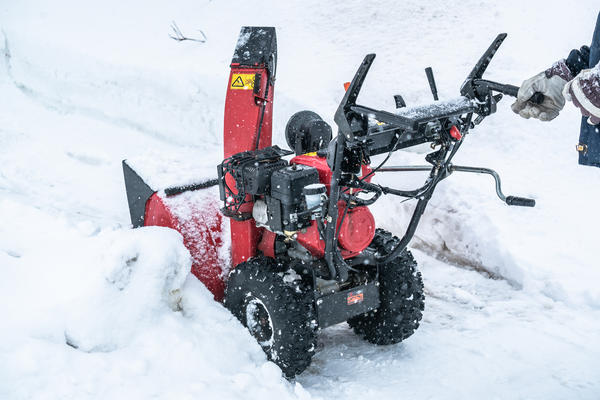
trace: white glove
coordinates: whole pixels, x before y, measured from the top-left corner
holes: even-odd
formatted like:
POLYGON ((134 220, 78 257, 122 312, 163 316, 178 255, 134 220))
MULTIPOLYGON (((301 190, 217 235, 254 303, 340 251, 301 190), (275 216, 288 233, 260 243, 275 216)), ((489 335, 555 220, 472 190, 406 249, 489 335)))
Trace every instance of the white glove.
POLYGON ((531 117, 539 119, 543 121, 549 121, 556 118, 565 105, 565 99, 562 93, 567 81, 557 75, 548 78, 546 72, 541 72, 533 77, 524 81, 521 86, 518 92, 517 99, 511 106, 512 110, 524 118, 528 119, 531 117), (540 104, 536 104, 528 101, 536 92, 541 92, 544 96, 544 101, 540 104))

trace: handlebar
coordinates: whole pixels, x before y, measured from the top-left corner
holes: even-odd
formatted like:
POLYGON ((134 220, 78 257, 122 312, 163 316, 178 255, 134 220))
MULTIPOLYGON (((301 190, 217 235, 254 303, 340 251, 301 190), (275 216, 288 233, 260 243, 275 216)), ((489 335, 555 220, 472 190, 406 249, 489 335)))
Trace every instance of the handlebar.
MULTIPOLYGON (((477 87, 485 87, 492 90, 505 94, 512 97, 517 97, 520 88, 516 86, 508 84, 503 84, 487 80, 481 79, 474 80, 474 85, 477 87)), ((544 101, 545 97, 543 93, 539 92, 535 92, 528 101, 535 104, 540 104, 544 101)))
MULTIPOLYGON (((479 60, 460 88, 460 98, 456 101, 434 103, 423 107, 403 108, 393 113, 357 104, 357 99, 368 72, 375 58, 373 53, 365 57, 345 93, 334 116, 334 120, 338 127, 338 134, 327 150, 327 162, 331 169, 330 192, 326 214, 328 223, 325 227, 325 259, 332 279, 342 282, 347 281, 349 267, 340 254, 337 244, 338 200, 343 199, 357 205, 370 205, 382 194, 390 194, 419 199, 404 236, 391 252, 385 256, 376 258, 378 262, 387 262, 400 254, 414 235, 418 223, 438 183, 455 171, 490 173, 496 180, 496 193, 507 205, 534 207, 535 200, 512 196, 505 197, 501 191, 499 178, 495 171, 480 168, 452 166, 452 159, 463 142, 463 137, 486 117, 496 112, 496 106, 503 94, 516 97, 519 87, 481 79, 495 53, 506 37, 505 33, 499 34, 479 60), (348 194, 340 188, 355 185, 341 175, 354 177, 362 162, 377 154, 388 153, 388 159, 393 151, 431 141, 433 147, 440 147, 425 157, 432 167, 401 167, 408 170, 429 170, 429 175, 424 186, 416 191, 402 191, 361 182, 356 187, 374 194, 370 199, 360 199, 354 194, 348 194), (457 128, 461 135, 453 135, 451 131, 457 128), (369 123, 374 119, 376 124, 369 123)), ((431 70, 427 74, 434 97, 437 101, 437 92, 431 70)), ((538 104, 544 100, 543 94, 537 92, 529 101, 538 104)))

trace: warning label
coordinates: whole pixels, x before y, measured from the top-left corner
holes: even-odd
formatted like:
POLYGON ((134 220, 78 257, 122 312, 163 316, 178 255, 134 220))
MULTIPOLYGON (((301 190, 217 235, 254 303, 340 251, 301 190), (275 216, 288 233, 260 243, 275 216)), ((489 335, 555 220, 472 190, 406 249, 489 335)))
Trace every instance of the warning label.
POLYGON ((354 292, 350 292, 347 296, 347 305, 357 304, 362 302, 364 299, 364 295, 362 290, 359 290, 354 292))
POLYGON ((233 74, 230 86, 230 89, 250 90, 254 89, 255 74, 233 74))

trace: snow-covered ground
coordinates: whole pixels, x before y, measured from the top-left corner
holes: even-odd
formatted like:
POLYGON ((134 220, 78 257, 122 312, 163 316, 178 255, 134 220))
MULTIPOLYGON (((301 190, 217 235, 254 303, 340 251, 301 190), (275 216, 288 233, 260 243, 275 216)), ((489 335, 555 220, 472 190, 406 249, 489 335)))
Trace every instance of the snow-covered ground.
MULTIPOLYGON (((276 26, 280 56, 275 97, 274 143, 284 145, 283 130, 288 118, 299 109, 312 109, 330 122, 343 92, 342 83, 350 80, 365 53, 378 53, 361 95, 361 103, 392 110, 394 94, 401 93, 409 105, 431 101, 423 67, 433 66, 441 98, 455 97, 465 76, 498 32, 510 33, 485 76, 515 85, 589 40, 598 11, 597 1, 585 0, 566 6, 545 1, 340 1, 264 2, 258 5, 237 1, 124 2, 38 1, 0 2, 0 347, 0 398, 274 398, 404 398, 593 399, 600 397, 600 259, 597 254, 600 188, 600 170, 575 164, 579 116, 570 105, 551 123, 523 120, 511 113, 508 99, 501 102, 497 113, 471 132, 455 163, 496 168, 502 175, 505 193, 536 198, 536 209, 509 208, 496 199, 491 178, 456 174, 440 185, 412 244, 423 274, 427 296, 423 324, 414 336, 398 346, 377 347, 361 341, 343 324, 320 332, 320 347, 310 368, 290 384, 240 325, 188 271, 191 262, 178 234, 163 228, 130 229, 120 161, 125 158, 152 158, 164 162, 166 172, 176 159, 197 159, 199 170, 213 171, 221 156, 222 115, 229 63, 241 25, 276 26), (173 19, 186 34, 202 28, 207 43, 175 42, 167 37, 173 19)), ((373 207, 379 225, 401 235, 413 205, 385 198, 373 207)), ((423 163, 424 148, 396 154, 390 164, 423 163)), ((423 177, 381 175, 375 179, 408 188, 423 177)))

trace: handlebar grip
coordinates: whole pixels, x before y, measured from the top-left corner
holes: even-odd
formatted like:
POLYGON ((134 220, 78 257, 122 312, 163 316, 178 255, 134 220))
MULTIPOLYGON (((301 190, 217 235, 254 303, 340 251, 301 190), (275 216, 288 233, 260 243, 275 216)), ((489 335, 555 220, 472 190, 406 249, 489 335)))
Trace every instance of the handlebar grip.
POLYGON ((518 91, 519 91, 519 87, 507 84, 505 85, 500 85, 502 86, 500 92, 504 94, 508 95, 512 97, 517 97, 518 91))
MULTIPOLYGON (((503 93, 513 97, 517 97, 520 88, 516 86, 510 85, 504 85, 504 86, 501 91, 503 93)), ((530 98, 528 101, 535 104, 540 104, 544 101, 545 97, 543 93, 539 92, 535 92, 530 98)))
POLYGON ((505 202, 510 206, 534 207, 536 203, 534 199, 525 198, 514 196, 507 196, 505 202))
MULTIPOLYGON (((482 85, 487 88, 501 93, 513 97, 518 97, 518 93, 520 89, 518 86, 508 84, 504 84, 480 79, 473 82, 476 84, 482 85)), ((535 92, 529 99, 528 101, 535 104, 540 104, 544 101, 545 97, 543 93, 539 92, 535 92)))
POLYGON ((543 93, 539 92, 535 92, 531 98, 527 101, 534 103, 535 104, 541 104, 544 100, 545 97, 543 93))

